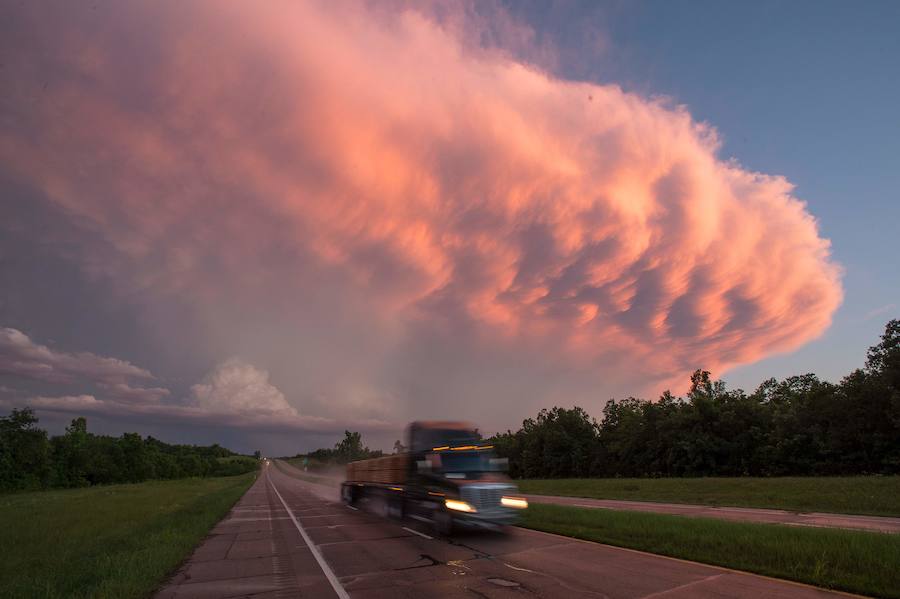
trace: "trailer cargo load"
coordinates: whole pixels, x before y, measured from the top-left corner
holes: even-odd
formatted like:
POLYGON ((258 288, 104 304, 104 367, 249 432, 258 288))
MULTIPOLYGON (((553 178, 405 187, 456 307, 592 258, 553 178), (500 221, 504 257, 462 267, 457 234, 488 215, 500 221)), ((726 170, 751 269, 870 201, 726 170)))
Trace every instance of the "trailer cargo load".
POLYGON ((377 483, 386 484, 402 484, 406 482, 408 476, 410 455, 405 453, 347 463, 346 474, 346 480, 351 481, 377 483))

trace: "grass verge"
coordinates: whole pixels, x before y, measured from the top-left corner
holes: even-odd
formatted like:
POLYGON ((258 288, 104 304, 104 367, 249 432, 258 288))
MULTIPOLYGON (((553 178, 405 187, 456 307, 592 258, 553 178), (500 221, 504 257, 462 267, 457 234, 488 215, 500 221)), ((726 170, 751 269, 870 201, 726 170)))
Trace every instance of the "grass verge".
POLYGON ((607 499, 666 502, 707 505, 770 508, 794 511, 807 511, 892 516, 900 516, 900 476, 859 476, 854 477, 704 478, 672 478, 516 480, 520 490, 525 493, 607 499))
POLYGON ((253 482, 255 473, 216 478, 199 478, 18 494, 0 496, 0 568, 0 597, 43 598, 107 598, 146 597, 183 561, 206 534, 228 511, 253 482))
POLYGON ((763 524, 738 523, 701 518, 532 504, 525 513, 522 526, 537 530, 775 577, 833 589, 884 597, 900 598, 900 535, 763 524))

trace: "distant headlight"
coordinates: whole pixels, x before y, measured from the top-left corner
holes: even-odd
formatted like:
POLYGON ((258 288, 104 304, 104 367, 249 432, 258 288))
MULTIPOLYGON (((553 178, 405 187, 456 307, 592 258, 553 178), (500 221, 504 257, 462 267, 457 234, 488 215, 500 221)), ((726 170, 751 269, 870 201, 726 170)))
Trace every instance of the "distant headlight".
POLYGON ((445 505, 448 509, 468 513, 473 513, 477 512, 476 508, 470 504, 464 501, 455 500, 451 499, 445 499, 445 505))
POLYGON ((504 496, 501 500, 501 504, 506 507, 521 509, 527 508, 528 504, 527 500, 523 498, 509 497, 504 496))

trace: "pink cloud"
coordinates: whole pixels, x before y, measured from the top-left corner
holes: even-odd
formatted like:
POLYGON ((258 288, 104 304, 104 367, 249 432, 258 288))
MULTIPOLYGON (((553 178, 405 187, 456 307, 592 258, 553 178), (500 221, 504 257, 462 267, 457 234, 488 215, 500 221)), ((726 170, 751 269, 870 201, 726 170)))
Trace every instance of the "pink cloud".
POLYGON ((502 386, 467 358, 487 351, 506 365, 509 381, 519 372, 535 378, 534 403, 556 397, 558 380, 576 377, 582 397, 631 385, 632 392, 654 389, 700 366, 718 371, 800 346, 824 332, 841 300, 840 272, 810 213, 784 178, 751 172, 718 156, 716 132, 682 107, 624 92, 616 86, 559 80, 497 52, 462 46, 454 33, 414 10, 389 17, 354 3, 199 4, 110 6, 101 14, 30 7, 21 30, 38 42, 0 41, 8 65, 3 74, 10 118, 0 123, 0 156, 6 173, 40 190, 84 232, 105 241, 102 255, 86 244, 77 260, 88 273, 116 280, 125 296, 154 307, 172 301, 193 306, 206 329, 206 347, 233 353, 242 345, 267 346, 247 331, 269 330, 280 341, 271 361, 299 347, 307 366, 292 384, 297 394, 328 409, 367 404, 398 410, 403 397, 451 385, 473 405, 502 386), (424 359, 418 349, 424 338, 451 352, 424 359), (350 382, 351 389, 323 388, 338 376, 350 382), (321 321, 335 322, 333 336, 315 329, 321 321))

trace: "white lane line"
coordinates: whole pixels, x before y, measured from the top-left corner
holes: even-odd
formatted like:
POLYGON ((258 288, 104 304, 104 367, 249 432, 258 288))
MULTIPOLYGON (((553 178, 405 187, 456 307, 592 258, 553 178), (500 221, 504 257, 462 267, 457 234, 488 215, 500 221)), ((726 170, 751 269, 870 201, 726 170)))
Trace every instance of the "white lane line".
POLYGON ((430 524, 434 522, 433 521, 427 518, 418 515, 412 514, 409 517, 416 520, 426 523, 430 524))
POLYGON ((295 526, 308 546, 323 572, 329 581, 337 596, 341 599, 349 599, 349 595, 340 583, 335 575, 316 546, 311 540, 302 526, 295 517, 293 513, 273 483, 267 472, 267 479, 273 490, 281 502, 295 526))
POLYGON ((349 505, 346 505, 347 508, 357 511, 360 509, 353 506, 349 505))
POLYGON ((410 528, 406 527, 401 527, 402 529, 427 539, 433 539, 433 537, 410 528))

